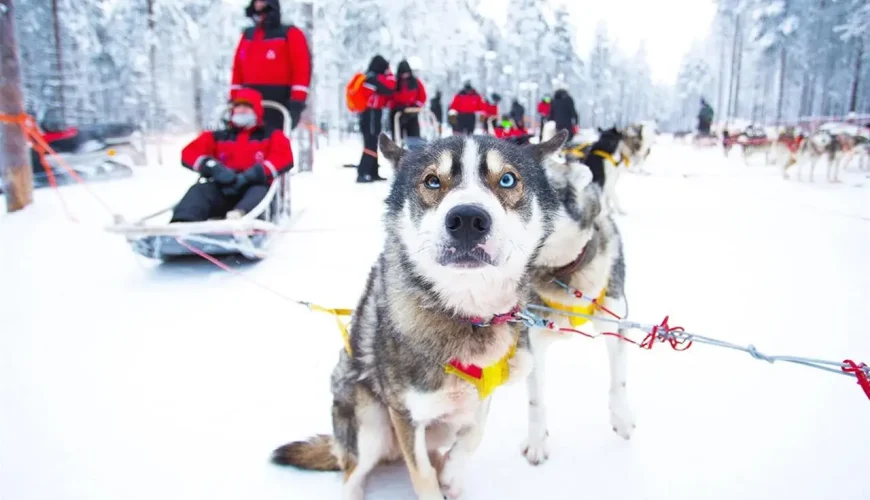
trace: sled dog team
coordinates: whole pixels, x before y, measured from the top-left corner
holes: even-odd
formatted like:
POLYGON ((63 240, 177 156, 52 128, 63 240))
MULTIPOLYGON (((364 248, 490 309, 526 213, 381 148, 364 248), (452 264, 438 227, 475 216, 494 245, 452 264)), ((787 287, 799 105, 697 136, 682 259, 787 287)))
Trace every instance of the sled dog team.
MULTIPOLYGON (((576 161, 563 162, 550 158, 560 150, 568 134, 563 130, 545 142, 522 145, 484 135, 444 137, 412 152, 398 147, 384 134, 378 139, 381 152, 397 169, 386 203, 386 242, 372 269, 351 321, 349 345, 341 351, 331 379, 333 434, 287 444, 274 451, 273 462, 305 469, 344 472, 343 499, 363 500, 367 475, 380 463, 404 459, 417 497, 424 500, 461 497, 465 467, 481 441, 493 391, 506 383, 528 380, 529 428, 522 452, 531 464, 541 464, 548 458, 546 404, 543 397, 547 346, 572 334, 559 332, 557 328, 576 328, 587 320, 559 314, 545 316, 557 329, 529 328, 516 317, 529 304, 545 304, 555 310, 591 314, 590 324, 601 332, 600 311, 588 301, 565 291, 563 285, 593 298, 606 309, 624 316, 628 310, 624 294, 625 266, 620 234, 610 212, 603 204, 601 184, 593 181, 594 173, 576 161)), ((609 409, 612 429, 627 440, 635 427, 626 392, 626 343, 614 337, 606 338, 610 369, 609 409)))

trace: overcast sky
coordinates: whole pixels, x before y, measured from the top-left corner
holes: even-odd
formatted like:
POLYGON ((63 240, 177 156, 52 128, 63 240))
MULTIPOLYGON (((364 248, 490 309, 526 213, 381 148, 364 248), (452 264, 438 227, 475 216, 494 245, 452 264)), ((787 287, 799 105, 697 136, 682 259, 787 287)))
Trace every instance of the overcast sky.
MULTIPOLYGON (((577 39, 581 55, 586 56, 592 44, 597 23, 603 19, 607 24, 611 38, 615 39, 623 51, 633 55, 642 39, 645 43, 654 80, 661 83, 674 84, 683 57, 690 49, 694 41, 704 39, 709 32, 715 8, 713 0, 575 0, 566 2, 575 23, 579 24, 577 39)), ((500 22, 504 22, 507 0, 482 0, 482 10, 500 22)))

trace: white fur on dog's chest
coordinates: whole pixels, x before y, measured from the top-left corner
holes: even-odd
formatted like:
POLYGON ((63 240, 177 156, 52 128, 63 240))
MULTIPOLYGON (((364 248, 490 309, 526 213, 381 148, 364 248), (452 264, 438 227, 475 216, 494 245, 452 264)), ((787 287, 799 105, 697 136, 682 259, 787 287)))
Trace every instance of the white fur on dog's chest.
POLYGON ((449 376, 439 390, 432 392, 423 392, 411 389, 405 395, 405 404, 414 422, 425 424, 437 421, 450 426, 462 427, 473 423, 476 414, 482 402, 475 386, 457 377, 449 376))
MULTIPOLYGON (((413 421, 419 423, 424 423, 437 421, 451 425, 463 426, 472 423, 475 415, 482 403, 477 388, 472 384, 456 376, 448 374, 441 388, 431 392, 424 392, 412 389, 408 390, 404 395, 405 406, 410 413, 413 421)), ((495 326, 497 339, 487 353, 470 359, 459 359, 463 364, 472 364, 482 367, 490 366, 503 358, 515 342, 514 327, 507 325, 495 326)), ((509 382, 525 376, 528 370, 527 353, 519 350, 510 361, 511 370, 509 382)))

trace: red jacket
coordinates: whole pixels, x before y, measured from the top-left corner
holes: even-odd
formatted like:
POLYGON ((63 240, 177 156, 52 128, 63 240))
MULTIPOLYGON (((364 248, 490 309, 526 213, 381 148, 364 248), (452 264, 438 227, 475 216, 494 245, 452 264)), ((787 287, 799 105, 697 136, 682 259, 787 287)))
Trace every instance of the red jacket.
POLYGON ((417 82, 416 88, 408 88, 407 83, 407 79, 402 79, 397 82, 397 89, 390 100, 388 105, 392 109, 400 109, 408 107, 423 107, 427 99, 426 91, 422 81, 418 78, 415 78, 417 82))
POLYGON ((395 76, 391 73, 385 74, 369 75, 364 86, 374 91, 369 100, 368 109, 383 109, 388 106, 395 93, 397 83, 395 76))
POLYGON ((481 109, 482 112, 486 118, 496 117, 499 116, 498 109, 498 104, 489 102, 485 100, 482 100, 481 109))
POLYGON ((520 137, 528 133, 523 129, 516 127, 507 128, 503 127, 497 127, 494 129, 495 137, 500 139, 512 137, 520 137))
POLYGON ((540 101, 537 106, 537 111, 539 115, 547 117, 550 115, 551 106, 550 102, 540 101))
POLYGON ((241 129, 230 125, 224 130, 204 132, 184 148, 181 154, 182 165, 197 172, 202 162, 209 157, 217 159, 230 169, 241 172, 259 164, 264 165, 268 181, 293 168, 293 157, 289 140, 282 131, 265 126, 263 122, 263 108, 261 95, 255 90, 245 88, 232 91, 231 102, 246 101, 252 105, 259 119, 259 123, 255 128, 241 129))
POLYGON ((232 72, 232 83, 234 87, 244 86, 259 90, 264 100, 271 100, 284 104, 291 100, 304 102, 307 98, 311 76, 311 58, 307 40, 301 30, 292 26, 263 27, 259 25, 245 30, 236 49, 232 72))
POLYGON ((481 96, 474 90, 464 90, 455 95, 448 109, 460 114, 469 114, 483 111, 484 102, 481 96))

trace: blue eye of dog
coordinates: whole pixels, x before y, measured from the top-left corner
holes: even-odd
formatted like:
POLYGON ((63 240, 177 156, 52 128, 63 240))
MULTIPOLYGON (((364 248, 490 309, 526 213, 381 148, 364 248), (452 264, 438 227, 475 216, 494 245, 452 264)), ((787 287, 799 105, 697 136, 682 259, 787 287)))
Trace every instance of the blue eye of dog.
POLYGON ((424 184, 427 188, 432 189, 440 189, 441 185, 440 179, 436 176, 431 174, 424 179, 424 184))
POLYGON ((499 183, 502 188, 512 188, 516 186, 517 182, 516 176, 512 173, 505 173, 500 179, 499 183))

